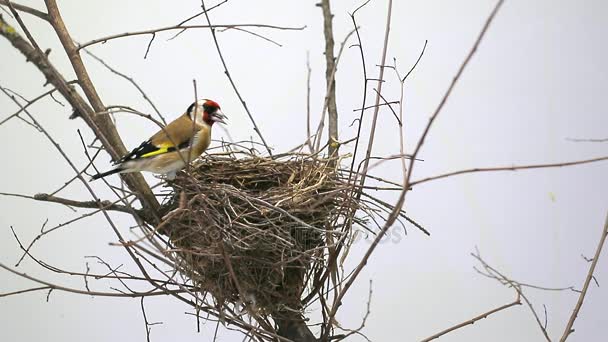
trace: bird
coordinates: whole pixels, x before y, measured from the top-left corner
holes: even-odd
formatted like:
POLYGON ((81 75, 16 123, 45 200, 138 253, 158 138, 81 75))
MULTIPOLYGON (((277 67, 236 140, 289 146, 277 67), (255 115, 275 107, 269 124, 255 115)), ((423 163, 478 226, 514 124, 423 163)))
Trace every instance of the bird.
POLYGON ((211 130, 214 123, 218 122, 225 124, 227 119, 217 102, 207 99, 203 99, 194 102, 187 108, 186 112, 153 135, 130 152, 114 163, 115 167, 108 171, 99 173, 92 176, 90 182, 113 174, 145 171, 165 175, 167 179, 171 180, 175 178, 177 172, 183 168, 191 161, 197 158, 209 147, 211 140, 211 130))

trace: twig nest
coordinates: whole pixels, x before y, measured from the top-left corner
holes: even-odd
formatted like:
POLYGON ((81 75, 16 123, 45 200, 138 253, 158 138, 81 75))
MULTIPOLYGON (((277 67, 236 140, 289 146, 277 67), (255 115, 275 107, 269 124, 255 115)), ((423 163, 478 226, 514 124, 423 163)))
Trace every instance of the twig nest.
POLYGON ((189 277, 199 290, 211 294, 219 304, 249 302, 249 306, 269 313, 284 307, 296 309, 307 280, 325 267, 324 258, 326 245, 336 241, 341 235, 336 212, 346 207, 355 208, 346 181, 334 166, 335 162, 315 158, 311 156, 291 154, 278 159, 250 156, 241 159, 231 152, 224 154, 207 156, 194 163, 187 172, 180 172, 175 180, 169 183, 174 192, 173 199, 165 205, 164 230, 167 234, 181 263, 178 268, 189 277))

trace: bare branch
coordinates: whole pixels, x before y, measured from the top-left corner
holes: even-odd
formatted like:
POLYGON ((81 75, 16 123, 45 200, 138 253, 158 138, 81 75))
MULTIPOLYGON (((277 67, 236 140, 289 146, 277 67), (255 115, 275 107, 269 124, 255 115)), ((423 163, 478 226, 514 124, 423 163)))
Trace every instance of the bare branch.
POLYGON ((419 141, 411 160, 404 186, 400 196, 393 210, 382 228, 378 233, 376 237, 362 258, 360 262, 346 283, 344 284, 343 289, 335 299, 329 317, 334 317, 342 302, 343 297, 348 291, 362 270, 367 264, 367 262, 373 252, 374 252, 380 241, 399 216, 402 207, 408 190, 410 186, 409 181, 411 177, 412 169, 415 159, 434 120, 441 111, 454 86, 460 77, 466 66, 479 45, 493 19, 498 11, 504 0, 499 0, 493 10, 488 17, 485 24, 473 46, 457 73, 439 105, 432 116, 422 136, 419 141))
POLYGON ((392 0, 389 0, 387 13, 385 33, 384 34, 384 40, 380 65, 377 89, 376 93, 377 93, 372 121, 367 149, 361 177, 360 178, 359 183, 362 187, 365 181, 370 158, 374 141, 375 134, 380 101, 383 83, 385 64, 388 46, 390 29, 392 14, 392 0))
POLYGON ((33 281, 46 286, 33 289, 18 291, 2 295, 4 296, 17 294, 25 292, 40 290, 45 288, 67 292, 78 294, 82 294, 94 296, 111 297, 127 297, 136 298, 146 296, 168 295, 172 292, 175 293, 183 292, 180 290, 171 290, 153 291, 129 293, 121 293, 89 291, 57 285, 31 276, 25 273, 18 272, 2 263, 0 263, 0 268, 1 268, 20 277, 33 281))
POLYGON ((229 27, 217 31, 220 32, 225 32, 229 30, 234 30, 246 33, 254 36, 271 43, 279 47, 282 47, 283 45, 279 43, 272 39, 260 34, 243 28, 237 27, 229 27))
MULTIPOLYGON (((133 32, 126 32, 99 38, 81 44, 76 48, 79 50, 98 43, 105 43, 108 41, 120 38, 141 35, 151 35, 160 32, 174 30, 194 29, 207 28, 211 29, 222 28, 241 28, 248 27, 267 28, 281 30, 302 30, 306 28, 306 26, 296 27, 291 27, 262 24, 247 24, 222 24, 210 25, 212 24, 204 25, 177 25, 133 32)), ((208 15, 205 11, 204 15, 208 15)))
MULTIPOLYGON (((52 84, 70 104, 74 110, 81 116, 97 136, 115 161, 119 159, 126 151, 118 134, 110 121, 106 122, 106 129, 113 134, 106 135, 97 123, 93 118, 94 111, 86 102, 52 65, 49 61, 47 57, 40 49, 27 29, 24 24, 22 27, 32 43, 31 45, 25 40, 5 21, 0 16, 0 34, 5 38, 31 62, 41 71, 46 78, 48 83, 52 84), (109 140, 108 136, 114 139, 109 140)), ((152 193, 142 176, 133 174, 123 177, 131 189, 137 189, 138 196, 146 208, 154 208, 158 207, 158 203, 152 193)), ((21 25, 20 17, 16 16, 21 25)), ((153 209, 152 214, 157 210, 153 209)))
MULTIPOLYGON (((211 24, 210 18, 205 6, 204 0, 201 0, 201 6, 206 18, 208 24, 206 28, 210 28, 211 34, 219 57, 222 63, 225 73, 237 96, 241 102, 253 126, 254 131, 255 131, 265 147, 268 153, 268 154, 272 156, 272 152, 270 148, 266 142, 251 113, 246 103, 237 88, 236 85, 231 76, 224 58, 220 48, 219 43, 216 36, 215 27, 220 27, 211 24)), ((270 25, 257 25, 227 25, 223 27, 242 27, 247 26, 268 27, 275 28, 279 29, 300 30, 305 28, 305 26, 300 28, 294 28, 278 27, 270 25)))
POLYGON ((11 1, 7 0, 0 0, 0 5, 8 6, 12 5, 16 10, 33 15, 43 20, 48 21, 49 21, 49 17, 47 13, 38 10, 27 6, 21 5, 11 1))
POLYGON ((312 70, 310 64, 310 54, 307 50, 306 60, 307 74, 307 84, 306 107, 306 134, 307 132, 306 145, 308 146, 310 154, 314 153, 313 146, 311 142, 311 110, 310 106, 311 102, 311 76, 312 70))
POLYGON ((106 210, 117 211, 135 215, 141 215, 141 211, 122 205, 117 204, 110 201, 77 201, 69 199, 58 197, 43 193, 39 193, 31 197, 35 200, 40 201, 57 203, 72 207, 86 208, 91 209, 98 209, 102 208, 106 210))
POLYGON ((102 59, 88 50, 89 49, 84 49, 83 51, 90 56, 100 63, 110 71, 115 74, 125 79, 133 85, 160 118, 165 125, 167 124, 166 121, 156 106, 150 98, 138 83, 131 77, 119 71, 112 67, 108 64, 102 59))
MULTIPOLYGON (((324 103, 321 115, 321 119, 319 123, 315 134, 315 138, 313 144, 315 147, 315 152, 318 152, 322 150, 331 143, 339 145, 344 144, 336 139, 333 140, 329 139, 327 144, 322 148, 320 148, 321 141, 322 135, 322 131, 324 127, 325 114, 328 108, 329 104, 329 98, 327 94, 328 88, 324 99, 324 103)), ((330 80, 334 80, 337 71, 337 67, 339 63, 345 47, 350 37, 355 33, 355 29, 347 34, 343 40, 340 45, 339 51, 334 63, 330 78, 330 80)))
POLYGON ((544 325, 542 324, 539 316, 531 302, 523 292, 519 283, 505 276, 505 275, 494 268, 481 258, 479 251, 476 248, 476 254, 472 253, 470 254, 481 263, 487 273, 482 272, 475 267, 473 268, 480 274, 498 281, 503 285, 507 285, 512 288, 516 290, 519 296, 524 300, 531 312, 546 341, 551 342, 551 340, 544 325))
POLYGON ((590 139, 572 138, 566 138, 566 140, 574 142, 608 142, 608 138, 595 139, 591 138, 590 139))
MULTIPOLYGON (((54 88, 42 94, 31 100, 28 100, 26 104, 21 108, 14 113, 8 116, 0 122, 0 126, 14 117, 18 116, 25 109, 32 105, 38 101, 50 95, 58 89, 54 88)), ((67 82, 67 84, 73 84, 78 82, 76 81, 69 81, 71 82, 67 82)))
POLYGON ((493 314, 507 309, 513 306, 517 305, 521 305, 520 297, 519 292, 516 299, 512 302, 493 309, 479 315, 471 319, 451 327, 436 334, 422 340, 420 342, 427 342, 438 338, 442 336, 455 330, 459 329, 468 325, 471 325, 480 320, 484 319, 493 314))
POLYGON ((326 78, 326 84, 327 92, 326 97, 328 116, 328 131, 329 147, 328 151, 330 157, 337 155, 339 147, 338 140, 338 114, 336 102, 336 83, 335 79, 336 61, 334 54, 334 43, 332 22, 333 16, 331 12, 330 4, 329 0, 321 0, 320 4, 317 5, 322 8, 324 26, 325 48, 326 70, 325 74, 326 78))
POLYGON ((445 178, 457 175, 472 173, 483 172, 513 171, 530 169, 553 168, 572 166, 585 164, 598 162, 608 160, 608 156, 601 157, 576 161, 557 163, 541 164, 505 166, 498 167, 476 168, 462 170, 450 172, 447 173, 425 178, 411 182, 410 187, 434 180, 445 178))
POLYGON ((593 260, 590 265, 589 270, 584 283, 583 288, 580 294, 577 302, 575 306, 561 338, 560 337, 560 342, 564 342, 574 330, 572 327, 576 319, 581 308, 592 278, 603 247, 608 236, 608 211, 607 214, 604 225, 593 260))

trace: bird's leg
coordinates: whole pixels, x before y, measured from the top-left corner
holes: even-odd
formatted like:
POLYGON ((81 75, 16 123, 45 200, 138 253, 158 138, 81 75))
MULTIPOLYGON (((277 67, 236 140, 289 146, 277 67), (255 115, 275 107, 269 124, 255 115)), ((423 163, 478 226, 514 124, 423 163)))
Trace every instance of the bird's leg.
POLYGON ((172 172, 168 172, 165 176, 165 179, 168 180, 173 180, 177 177, 176 176, 177 171, 170 171, 172 172))

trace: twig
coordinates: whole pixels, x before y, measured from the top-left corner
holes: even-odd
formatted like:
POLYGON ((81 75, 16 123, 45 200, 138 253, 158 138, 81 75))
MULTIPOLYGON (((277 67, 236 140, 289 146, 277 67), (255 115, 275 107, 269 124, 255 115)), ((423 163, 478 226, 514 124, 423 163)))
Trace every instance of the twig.
POLYGON ((416 61, 409 71, 408 72, 401 80, 402 83, 405 82, 410 75, 416 68, 420 61, 423 56, 427 46, 428 40, 425 40, 425 42, 422 50, 416 61))
MULTIPOLYGON (((207 9, 207 11, 202 11, 185 19, 178 24, 176 25, 180 26, 202 15, 206 12, 208 12, 226 3, 229 0, 224 0, 207 9)), ((184 32, 187 30, 185 29, 184 29, 179 32, 167 40, 167 41, 172 40, 176 38, 184 32)))
POLYGON ((306 107, 306 129, 307 135, 306 144, 308 147, 310 153, 314 153, 313 144, 312 146, 311 139, 311 100, 310 96, 311 92, 311 76, 312 70, 310 64, 310 53, 308 50, 306 56, 307 78, 307 84, 306 107))
POLYGON ((561 338, 559 342, 564 342, 574 330, 572 327, 576 319, 581 308, 592 278, 603 247, 607 237, 608 237, 608 211, 604 225, 593 260, 590 265, 589 270, 584 283, 583 288, 580 294, 577 302, 575 306, 561 338))
POLYGON ((151 37, 146 49, 145 56, 144 54, 144 59, 147 59, 148 54, 150 50, 152 44, 156 36, 156 33, 152 33, 152 37, 151 37))
POLYGON ((167 124, 164 118, 158 109, 146 93, 133 78, 115 69, 108 64, 102 59, 88 50, 89 49, 84 49, 83 51, 90 56, 100 63, 110 71, 115 74, 125 79, 133 85, 139 92, 152 108, 155 112, 160 118, 165 125, 167 124))
POLYGON ((100 207, 106 210, 117 211, 132 214, 139 215, 142 213, 135 209, 126 206, 113 203, 109 201, 77 201, 69 199, 58 197, 43 193, 39 193, 30 198, 38 201, 51 202, 57 203, 72 207, 76 207, 92 209, 100 209, 100 207))
POLYGON ((342 303, 342 299, 354 282, 362 270, 367 264, 370 257, 387 231, 392 225, 398 217, 406 195, 410 186, 409 181, 410 180, 415 159, 433 122, 440 113, 452 90, 462 74, 466 66, 473 56, 493 19, 498 11, 504 0, 499 0, 493 10, 488 17, 485 24, 472 48, 462 64, 440 103, 428 123, 423 134, 418 143, 410 161, 407 177, 401 194, 394 208, 383 227, 378 233, 376 237, 362 258, 352 275, 344 285, 343 289, 335 299, 330 313, 330 317, 334 317, 338 309, 342 303))
MULTIPOLYGON (((26 41, 5 21, 0 16, 0 34, 4 37, 31 62, 41 71, 46 78, 48 83, 52 84, 70 104, 74 110, 82 117, 100 140, 115 161, 123 155, 126 151, 122 142, 111 122, 98 122, 93 119, 93 110, 78 93, 68 83, 65 79, 49 61, 47 57, 41 50, 17 14, 16 18, 29 39, 31 44, 26 41)), ((152 214, 159 205, 142 177, 134 174, 124 177, 130 188, 137 190, 138 196, 146 208, 152 208, 152 214)), ((72 45, 71 38, 69 38, 72 45)))
POLYGON ((365 55, 363 49, 362 42, 355 17, 356 12, 369 3, 372 0, 367 0, 350 14, 351 19, 355 30, 358 42, 357 46, 358 46, 360 53, 362 67, 363 79, 362 101, 360 113, 358 120, 357 131, 356 138, 352 155, 352 159, 350 167, 349 176, 348 182, 350 183, 353 175, 358 150, 359 142, 361 137, 361 133, 363 118, 365 112, 366 106, 365 106, 367 98, 367 84, 368 80, 365 59, 365 55))
MULTIPOLYGON (((162 291, 153 292, 153 291, 130 293, 117 293, 107 292, 89 291, 66 287, 54 284, 48 282, 31 276, 27 274, 16 271, 0 262, 0 268, 1 268, 20 277, 33 281, 46 286, 33 289, 18 291, 10 293, 11 294, 15 294, 32 291, 41 290, 45 288, 67 292, 94 296, 109 297, 125 297, 136 298, 146 296, 151 296, 166 295, 176 291, 166 289, 162 291)), ((9 295, 9 294, 4 294, 4 296, 9 295)))
MULTIPOLYGON (((72 161, 61 147, 52 137, 37 121, 27 110, 24 110, 25 114, 37 125, 41 128, 42 132, 62 157, 68 164, 74 172, 78 174, 79 179, 96 202, 100 200, 99 199, 87 181, 83 177, 72 161)), ((159 284, 152 279, 134 252, 129 246, 125 246, 125 249, 143 275, 147 278, 149 283, 159 290, 163 293, 168 293, 172 295, 176 298, 188 303, 191 302, 175 293, 167 292, 162 292, 163 290, 167 290, 166 284, 159 284)), ((119 241, 124 241, 122 235, 107 212, 103 207, 100 207, 101 211, 117 237, 118 237, 119 241)), ((5 88, 0 87, 0 90, 8 96, 17 104, 21 106, 14 96, 10 96, 5 88)), ((47 285, 53 285, 48 283, 39 281, 41 283, 47 285)), ((31 277, 24 276, 29 279, 31 279, 31 277)))
POLYGON ((232 29, 238 31, 247 33, 254 36, 271 43, 279 47, 282 47, 283 45, 279 43, 274 40, 260 34, 243 28, 235 27, 229 27, 217 31, 220 32, 225 32, 232 29))
MULTIPOLYGON (((302 30, 306 28, 306 26, 296 27, 290 27, 262 24, 252 24, 246 23, 244 24, 222 24, 210 25, 212 24, 204 25, 177 25, 152 29, 139 31, 127 32, 103 37, 92 40, 79 45, 76 50, 79 50, 95 44, 101 43, 120 38, 141 35, 151 35, 160 32, 174 30, 193 29, 210 28, 208 29, 223 28, 249 27, 266 28, 281 30, 302 30)), ((209 14, 203 13, 207 16, 209 14)))
POLYGON ((369 283, 369 287, 368 298, 366 308, 366 312, 359 327, 355 330, 349 331, 349 333, 342 337, 336 340, 339 340, 337 341, 344 340, 345 340, 350 336, 354 334, 358 334, 363 337, 369 342, 372 342, 366 336, 361 333, 361 331, 365 326, 368 318, 371 312, 371 301, 373 292, 372 289, 372 281, 370 278, 369 283))
MULTIPOLYGON (((270 148, 266 142, 251 113, 234 82, 231 76, 224 58, 219 45, 215 31, 215 27, 220 27, 218 26, 213 26, 211 23, 210 18, 205 6, 204 0, 201 0, 201 5, 202 9, 205 13, 205 16, 208 24, 206 28, 210 28, 213 40, 219 57, 222 63, 225 73, 237 96, 241 102, 245 110, 248 115, 250 120, 253 125, 254 130, 264 145, 269 155, 272 156, 272 152, 270 148)), ((302 29, 305 27, 299 28, 292 28, 278 27, 270 25, 228 25, 227 27, 239 27, 248 26, 269 27, 283 29, 302 29)))
POLYGON ((556 163, 512 166, 491 167, 483 168, 475 168, 456 171, 425 178, 411 182, 410 186, 418 185, 430 181, 468 173, 484 172, 513 171, 529 169, 552 168, 571 166, 597 162, 608 160, 608 156, 569 162, 556 163))
MULTIPOLYGON (((372 106, 368 106, 362 109, 363 108, 357 108, 353 109, 353 112, 355 112, 377 107, 374 105, 370 105, 372 106)), ((398 101, 391 101, 383 103, 382 103, 377 106, 383 106, 388 105, 397 104, 400 102, 398 101)))
POLYGON ((517 299, 512 302, 493 309, 479 315, 471 319, 464 322, 458 324, 442 331, 436 334, 421 340, 421 342, 427 342, 438 338, 442 336, 455 330, 459 329, 468 325, 471 325, 480 320, 484 319, 493 314, 507 309, 513 306, 517 305, 521 305, 520 296, 518 292, 517 299))
POLYGON ((608 142, 608 138, 596 139, 590 138, 590 139, 572 138, 566 138, 566 140, 574 142, 608 142))
POLYGON ((5 293, 0 293, 0 298, 2 297, 6 297, 20 294, 37 291, 53 289, 52 288, 51 286, 41 286, 43 287, 38 287, 27 289, 21 290, 5 293))
MULTIPOLYGON (((14 117, 18 116, 25 109, 47 96, 52 95, 53 91, 54 93, 58 89, 54 88, 42 94, 31 100, 28 100, 26 104, 22 105, 24 106, 18 110, 14 113, 8 116, 0 122, 0 126, 14 117)), ((78 82, 76 81, 70 81, 66 83, 69 84, 73 84, 78 82)))
POLYGON ((146 338, 147 342, 150 342, 150 340, 151 326, 155 325, 162 324, 162 322, 157 322, 149 323, 147 317, 144 302, 145 297, 142 296, 140 300, 140 305, 142 312, 144 320, 146 333, 146 338))
POLYGON ((15 9, 35 16, 43 20, 48 21, 49 21, 49 17, 47 13, 38 10, 30 7, 19 4, 16 3, 8 0, 0 0, 0 5, 8 6, 12 5, 15 9))
MULTIPOLYGON (((388 46, 390 29, 392 14, 392 0, 389 0, 387 13, 385 33, 384 34, 384 40, 380 65, 377 89, 376 93, 377 93, 370 131, 367 150, 366 149, 365 160, 359 183, 362 187, 365 182, 370 158, 374 141, 380 102, 383 83, 385 64, 388 46)), ((359 191, 358 198, 360 195, 359 191)))
MULTIPOLYGON (((331 143, 341 145, 342 143, 335 139, 333 141, 329 140, 327 144, 322 148, 320 148, 321 140, 324 126, 325 114, 328 108, 329 104, 329 98, 327 94, 329 87, 326 91, 326 94, 321 115, 321 119, 319 123, 315 134, 315 138, 313 144, 315 147, 315 152, 318 152, 322 150, 331 143)), ((334 79, 337 71, 337 67, 340 61, 345 47, 350 37, 355 33, 355 29, 347 34, 341 43, 338 53, 331 73, 330 80, 334 79)))
POLYGON ((546 329, 541 322, 540 318, 529 299, 525 296, 518 283, 512 280, 491 266, 481 258, 479 251, 476 247, 476 254, 472 253, 470 254, 481 263, 484 268, 488 273, 484 273, 480 271, 474 267, 477 272, 485 276, 489 277, 498 281, 504 285, 508 285, 516 290, 518 294, 526 303, 536 321, 537 325, 540 329, 547 342, 552 342, 548 334, 546 329))

